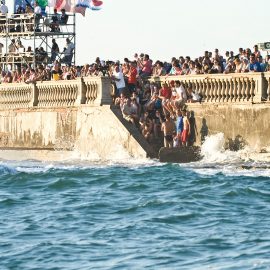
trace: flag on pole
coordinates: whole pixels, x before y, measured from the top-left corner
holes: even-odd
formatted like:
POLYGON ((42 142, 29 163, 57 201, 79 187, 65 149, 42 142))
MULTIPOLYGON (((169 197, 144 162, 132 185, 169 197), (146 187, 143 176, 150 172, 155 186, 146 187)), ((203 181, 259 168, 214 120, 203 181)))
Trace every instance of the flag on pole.
MULTIPOLYGON (((84 17, 86 8, 88 8, 96 11, 101 9, 103 4, 103 2, 99 0, 49 0, 48 6, 53 7, 51 6, 55 7, 59 12, 61 9, 65 9, 67 13, 68 12, 75 13, 81 13, 84 17)), ((48 1, 46 0, 41 0, 44 1, 48 1)))
POLYGON ((48 7, 48 0, 37 0, 37 4, 38 3, 40 7, 45 8, 47 5, 48 7))

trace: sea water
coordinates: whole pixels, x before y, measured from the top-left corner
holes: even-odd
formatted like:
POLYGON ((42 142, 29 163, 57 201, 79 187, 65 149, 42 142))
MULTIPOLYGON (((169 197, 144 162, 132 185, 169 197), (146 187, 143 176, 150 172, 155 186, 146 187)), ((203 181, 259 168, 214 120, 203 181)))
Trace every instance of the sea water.
POLYGON ((0 167, 0 269, 75 269, 221 269, 270 269, 270 162, 251 160, 246 152, 230 152, 223 149, 224 139, 221 133, 207 139, 202 148, 204 159, 199 162, 188 164, 164 164, 151 160, 134 160, 121 150, 114 156, 110 156, 107 160, 74 158, 61 162, 26 160, 19 161, 15 158, 19 152, 14 151, 14 160, 1 159, 0 167))

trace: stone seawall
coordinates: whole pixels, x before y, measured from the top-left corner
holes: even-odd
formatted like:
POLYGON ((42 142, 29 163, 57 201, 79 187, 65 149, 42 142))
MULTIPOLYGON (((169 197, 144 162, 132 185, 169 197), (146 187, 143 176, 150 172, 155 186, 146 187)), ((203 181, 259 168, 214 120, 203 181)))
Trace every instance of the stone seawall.
MULTIPOLYGON (((100 158, 112 158, 116 152, 125 151, 136 158, 156 157, 156 154, 137 129, 123 119, 117 109, 111 105, 112 101, 110 94, 111 80, 105 77, 90 77, 70 81, 40 82, 33 84, 6 84, 0 85, 0 149, 44 150, 48 151, 55 150, 68 152, 77 151, 85 156, 91 155, 100 158)), ((227 147, 236 150, 245 144, 258 151, 265 147, 270 146, 270 73, 257 73, 253 74, 204 75, 163 77, 150 79, 157 81, 163 81, 180 80, 185 87, 190 86, 202 95, 203 99, 202 104, 188 104, 189 110, 194 112, 198 133, 196 144, 200 145, 205 136, 222 132, 227 140, 227 147)))
POLYGON ((226 141, 226 147, 230 148, 233 150, 238 150, 241 146, 248 145, 253 149, 259 151, 263 148, 270 146, 270 103, 260 104, 211 104, 207 103, 199 104, 194 103, 188 105, 188 110, 194 112, 198 134, 196 144, 201 144, 205 136, 215 134, 220 132, 224 133, 226 141))
POLYGON ((123 151, 136 158, 153 157, 150 146, 145 141, 142 135, 128 123, 123 123, 119 118, 115 112, 115 108, 111 108, 112 99, 110 95, 111 79, 104 77, 91 77, 69 81, 60 81, 40 82, 33 84, 6 84, 0 85, 0 149, 7 149, 36 150, 47 150, 68 151, 72 155, 71 151, 76 151, 80 153, 84 156, 90 156, 98 158, 112 158, 117 153, 123 151))
POLYGON ((132 156, 138 158, 144 158, 148 155, 147 151, 141 145, 139 140, 134 138, 134 134, 130 133, 129 129, 120 122, 111 109, 110 105, 104 105, 102 106, 85 106, 66 108, 36 109, 20 109, 5 111, 0 111, 0 145, 1 149, 44 150, 71 151, 75 150, 81 153, 85 156, 90 155, 99 158, 104 158, 113 157, 114 153, 121 151, 126 151, 132 156))

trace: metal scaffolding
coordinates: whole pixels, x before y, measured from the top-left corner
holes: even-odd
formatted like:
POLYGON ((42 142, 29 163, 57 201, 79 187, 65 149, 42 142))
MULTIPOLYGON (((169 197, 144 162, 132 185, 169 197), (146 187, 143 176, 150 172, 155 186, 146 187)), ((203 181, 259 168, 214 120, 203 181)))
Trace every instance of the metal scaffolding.
POLYGON ((30 66, 34 68, 39 64, 52 64, 54 59, 68 64, 75 64, 76 56, 76 25, 75 14, 68 14, 67 20, 65 22, 55 21, 55 16, 60 14, 46 14, 46 16, 38 16, 32 13, 25 13, 23 14, 0 15, 0 63, 1 69, 12 70, 18 69, 23 66, 30 66), (64 51, 60 51, 52 56, 52 42, 53 38, 58 44, 65 45, 67 38, 74 46, 74 48, 69 56, 68 62, 64 51), (27 43, 27 49, 25 46, 27 43))

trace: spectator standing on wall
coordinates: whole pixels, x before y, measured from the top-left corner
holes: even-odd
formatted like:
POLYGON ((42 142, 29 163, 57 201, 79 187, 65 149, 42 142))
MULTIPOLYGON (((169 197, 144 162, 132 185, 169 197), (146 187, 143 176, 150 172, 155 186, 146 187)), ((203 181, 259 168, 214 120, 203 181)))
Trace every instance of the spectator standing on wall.
POLYGON ((115 82, 117 90, 116 96, 117 96, 118 98, 125 89, 125 82, 123 73, 120 69, 119 64, 115 64, 114 66, 114 70, 112 76, 112 78, 115 82))
POLYGON ((128 89, 130 93, 131 93, 135 92, 137 79, 137 75, 136 62, 131 62, 130 67, 130 68, 127 75, 128 79, 128 89))
POLYGON ((183 110, 183 130, 181 135, 181 139, 182 143, 184 146, 188 146, 188 141, 190 134, 190 124, 189 119, 188 119, 186 110, 183 110))
POLYGON ((167 147, 172 148, 173 146, 173 135, 175 131, 175 124, 171 119, 169 114, 167 114, 165 120, 166 118, 165 122, 162 123, 161 130, 163 131, 164 135, 164 147, 167 147))

